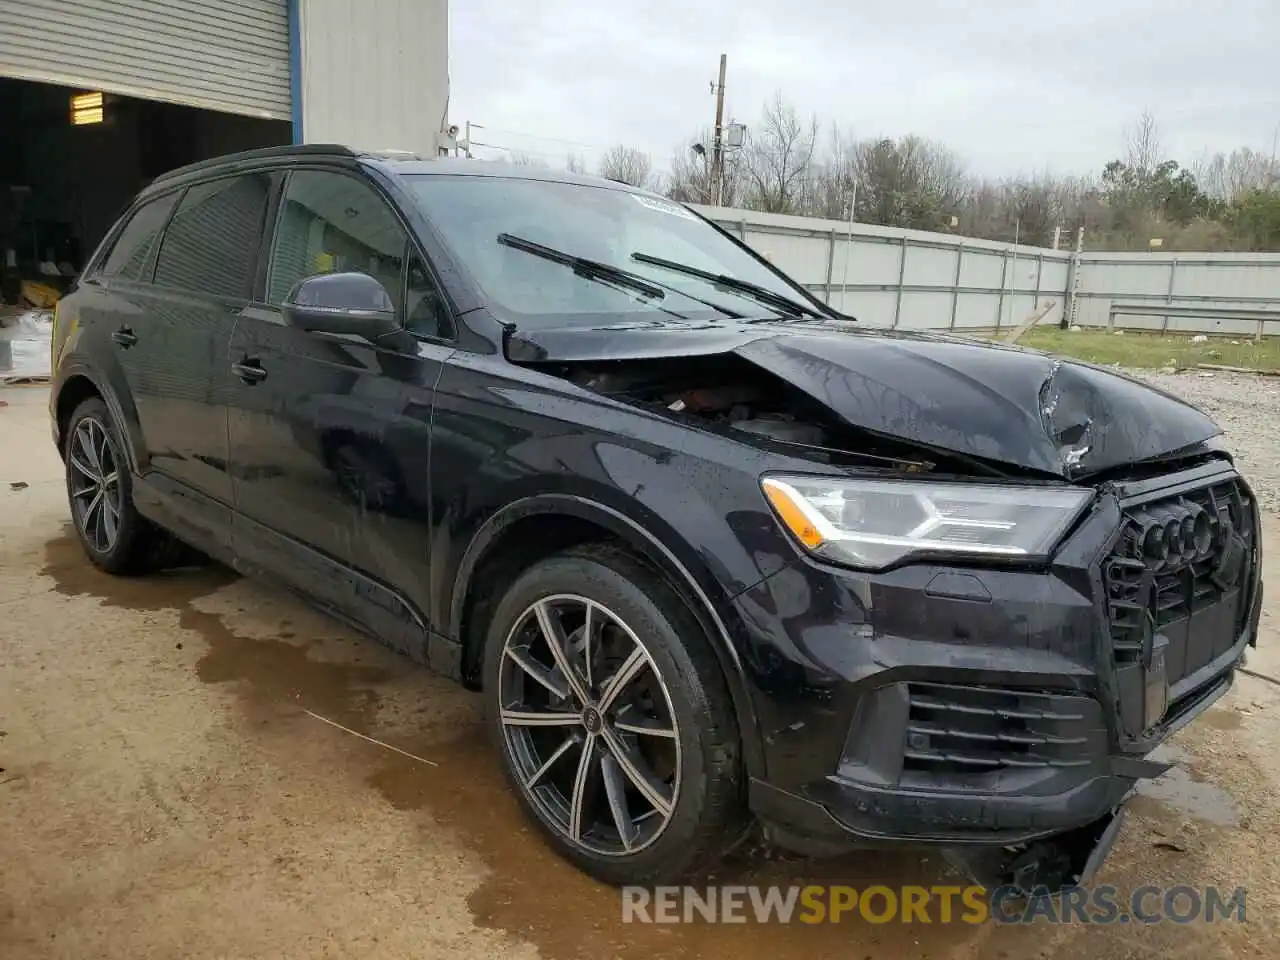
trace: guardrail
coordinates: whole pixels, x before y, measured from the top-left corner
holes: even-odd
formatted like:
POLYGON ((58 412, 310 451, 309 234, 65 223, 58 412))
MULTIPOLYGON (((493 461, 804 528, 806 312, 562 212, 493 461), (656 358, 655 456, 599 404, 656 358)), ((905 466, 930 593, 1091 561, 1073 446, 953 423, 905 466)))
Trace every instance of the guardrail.
POLYGON ((1280 309, 1270 309, 1247 307, 1224 307, 1189 305, 1176 305, 1165 303, 1130 303, 1112 301, 1109 306, 1107 325, 1109 329, 1114 329, 1116 317, 1121 315, 1138 316, 1158 316, 1166 319, 1161 330, 1167 330, 1169 317, 1239 320, 1256 320, 1254 339, 1257 343, 1264 337, 1264 324, 1280 322, 1280 309))

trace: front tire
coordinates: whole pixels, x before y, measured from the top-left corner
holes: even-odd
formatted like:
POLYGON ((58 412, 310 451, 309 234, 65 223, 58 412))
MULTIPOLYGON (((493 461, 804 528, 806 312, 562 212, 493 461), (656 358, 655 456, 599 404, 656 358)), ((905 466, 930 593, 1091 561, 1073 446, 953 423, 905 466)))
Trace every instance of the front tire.
POLYGON ((66 483, 73 525, 87 555, 94 564, 108 573, 122 575, 146 572, 170 562, 178 551, 176 541, 155 527, 135 510, 132 498, 131 475, 119 431, 105 403, 98 397, 83 401, 71 415, 63 442, 66 483))
POLYGON ((689 610, 661 576, 632 555, 612 546, 593 545, 574 549, 539 562, 516 579, 496 609, 487 634, 484 680, 487 719, 508 779, 525 810, 559 853, 596 879, 612 884, 663 884, 704 871, 716 862, 742 830, 740 741, 727 686, 710 645, 689 610))

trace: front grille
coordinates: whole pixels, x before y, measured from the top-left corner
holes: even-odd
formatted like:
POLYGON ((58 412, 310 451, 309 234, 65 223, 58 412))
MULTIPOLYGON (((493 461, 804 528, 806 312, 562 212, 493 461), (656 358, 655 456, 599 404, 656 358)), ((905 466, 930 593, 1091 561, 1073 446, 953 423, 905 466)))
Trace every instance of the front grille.
POLYGON ((1123 508, 1121 531, 1111 554, 1102 566, 1113 657, 1118 669, 1147 660, 1158 637, 1164 638, 1166 678, 1171 686, 1231 649, 1246 623, 1256 534, 1254 509, 1246 487, 1236 476, 1176 495, 1123 508))
POLYGON ((1054 694, 985 687, 909 682, 907 727, 903 773, 960 781, 973 778, 975 787, 995 774, 1070 769, 1088 766, 1100 751, 1105 752, 1105 732, 1097 702, 1089 697, 1070 694, 1054 694))

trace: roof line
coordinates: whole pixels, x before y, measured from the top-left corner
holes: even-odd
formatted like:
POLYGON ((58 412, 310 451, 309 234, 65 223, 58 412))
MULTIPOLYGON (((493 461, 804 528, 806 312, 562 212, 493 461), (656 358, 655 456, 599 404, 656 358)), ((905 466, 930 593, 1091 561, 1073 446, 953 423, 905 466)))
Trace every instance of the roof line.
POLYGON ((151 185, 161 184, 181 177, 191 173, 250 161, 301 156, 319 156, 349 159, 358 158, 360 154, 343 145, 331 144, 310 144, 296 145, 285 145, 248 150, 222 155, 182 166, 161 174, 152 180, 151 185))

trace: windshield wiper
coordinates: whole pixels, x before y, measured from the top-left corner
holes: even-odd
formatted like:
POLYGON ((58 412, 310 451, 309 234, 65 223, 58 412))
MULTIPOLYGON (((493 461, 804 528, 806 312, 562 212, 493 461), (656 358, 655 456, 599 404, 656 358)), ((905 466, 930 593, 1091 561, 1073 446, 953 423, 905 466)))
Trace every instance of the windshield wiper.
POLYGON ((632 290, 650 299, 661 300, 665 298, 665 292, 662 288, 628 272, 604 263, 573 255, 503 232, 496 238, 499 243, 570 268, 577 275, 593 279, 603 280, 632 290))
POLYGON ((725 290, 747 297, 796 317, 807 316, 819 319, 826 319, 825 315, 819 311, 759 285, 724 274, 715 274, 693 266, 665 259, 641 252, 633 252, 630 258, 637 262, 666 269, 703 280, 725 290))
MULTIPOLYGON (((676 287, 647 279, 615 266, 564 252, 508 233, 501 233, 496 242, 570 268, 577 275, 630 289, 652 299, 662 300, 669 291, 735 319, 741 319, 742 315, 718 304, 689 294, 676 287)), ((688 319, 672 310, 665 310, 682 319, 688 319)))

